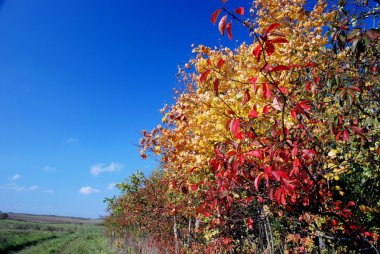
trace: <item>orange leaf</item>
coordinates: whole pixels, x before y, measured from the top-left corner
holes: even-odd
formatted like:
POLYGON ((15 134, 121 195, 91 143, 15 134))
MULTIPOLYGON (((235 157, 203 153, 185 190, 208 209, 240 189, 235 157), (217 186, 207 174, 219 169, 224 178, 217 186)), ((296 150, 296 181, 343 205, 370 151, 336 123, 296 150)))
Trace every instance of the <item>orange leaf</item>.
POLYGON ((231 28, 232 26, 232 22, 230 21, 227 25, 226 27, 228 34, 229 39, 232 40, 232 32, 231 28))
POLYGON ((220 59, 217 66, 219 69, 222 67, 225 62, 223 59, 220 59))
POLYGON ((253 53, 253 54, 258 60, 258 61, 260 60, 260 56, 261 54, 262 48, 260 44, 259 44, 254 48, 253 53))
POLYGON ((265 35, 269 34, 272 30, 280 26, 280 24, 278 23, 273 23, 275 24, 271 24, 266 30, 265 35))
POLYGON ((217 19, 221 11, 221 9, 217 9, 211 16, 211 20, 212 24, 216 25, 215 24, 217 19))
POLYGON ((224 15, 219 22, 218 26, 219 30, 222 35, 223 37, 224 35, 224 34, 226 27, 227 15, 224 15))
POLYGON ((211 71, 212 70, 206 70, 205 72, 201 74, 200 81, 202 83, 206 80, 211 71))
POLYGON ((236 13, 239 15, 244 15, 244 7, 240 7, 236 9, 235 12, 236 13))

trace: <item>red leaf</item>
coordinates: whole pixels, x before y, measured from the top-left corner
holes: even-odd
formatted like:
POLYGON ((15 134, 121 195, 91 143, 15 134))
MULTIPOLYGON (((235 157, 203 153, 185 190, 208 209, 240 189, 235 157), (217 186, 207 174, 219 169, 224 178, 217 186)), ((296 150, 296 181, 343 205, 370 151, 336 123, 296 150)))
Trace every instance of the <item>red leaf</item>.
POLYGON ((210 217, 211 215, 211 213, 207 211, 204 211, 203 214, 205 217, 210 217))
POLYGON ((236 9, 235 12, 236 13, 239 15, 244 15, 244 7, 240 7, 236 9))
POLYGON ((221 11, 221 9, 217 9, 211 16, 211 20, 212 24, 216 25, 215 24, 217 19, 221 11))
POLYGON ((224 35, 224 34, 226 27, 227 15, 224 15, 219 22, 218 26, 219 30, 222 35, 223 37, 224 35))
POLYGON ((359 128, 355 126, 352 126, 352 130, 353 129, 355 134, 360 135, 364 135, 364 128, 359 128))
POLYGON ((309 100, 304 100, 297 104, 297 107, 300 107, 303 111, 308 112, 310 112, 308 111, 312 108, 311 107, 309 104, 312 102, 309 100))
POLYGON ((243 140, 245 136, 243 132, 239 132, 235 137, 236 139, 243 140))
POLYGON ((287 202, 286 204, 285 193, 282 193, 280 203, 285 206, 286 206, 287 202))
POLYGON ((232 26, 232 22, 230 21, 227 25, 226 27, 228 34, 229 39, 232 40, 232 32, 231 28, 232 26))
POLYGON ((288 43, 288 40, 284 38, 275 38, 277 39, 269 40, 267 41, 270 42, 274 44, 277 43, 288 43))
POLYGON ((349 89, 359 92, 361 92, 361 89, 357 86, 351 86, 353 87, 349 87, 349 89))
POLYGON ((336 141, 339 141, 340 137, 342 134, 342 132, 338 132, 338 134, 336 136, 336 141))
POLYGON ((225 62, 223 59, 220 59, 217 66, 219 69, 222 67, 225 62))
POLYGON ((201 74, 200 81, 202 83, 206 80, 211 71, 212 70, 206 70, 205 72, 201 74))
POLYGON ((195 183, 191 185, 191 188, 193 191, 197 191, 198 188, 197 183, 196 185, 195 183))
POLYGON ((256 83, 258 78, 256 77, 252 77, 249 81, 252 85, 252 89, 255 90, 256 90, 256 83))
POLYGON ((279 88, 281 92, 285 95, 289 94, 288 93, 288 89, 286 87, 282 86, 279 88))
POLYGON ((275 48, 273 44, 268 42, 265 44, 265 50, 270 57, 274 52, 275 48))
POLYGON ((287 172, 281 171, 272 171, 271 173, 275 178, 278 181, 282 180, 280 179, 283 178, 287 179, 289 178, 287 174, 285 173, 287 172))
POLYGON ((259 44, 254 48, 253 53, 253 55, 257 58, 258 62, 260 60, 260 56, 261 54, 262 48, 260 44, 259 44))
POLYGON ((299 159, 297 157, 293 162, 293 167, 299 167, 301 164, 299 159))
POLYGON ((273 108, 274 108, 279 111, 283 110, 282 109, 282 105, 279 101, 279 99, 278 101, 276 96, 273 101, 273 108))
POLYGON ((269 110, 269 106, 267 105, 265 105, 263 109, 263 114, 268 114, 269 110))
POLYGON ((280 26, 280 24, 278 23, 273 23, 275 24, 271 24, 266 30, 265 35, 269 34, 272 30, 280 26))
POLYGON ((349 141, 350 136, 349 138, 349 133, 346 128, 343 132, 342 136, 342 140, 345 141, 349 141))
POLYGON ((291 69, 287 66, 282 65, 278 65, 274 67, 272 67, 270 71, 273 72, 280 71, 289 70, 291 69))
POLYGON ((245 92, 244 97, 242 104, 243 106, 249 101, 251 97, 250 96, 250 95, 248 88, 245 92))
POLYGON ((214 152, 215 151, 217 157, 222 158, 226 157, 224 155, 216 145, 214 148, 214 152))
POLYGON ((245 202, 247 203, 245 204, 248 204, 252 201, 253 197, 254 196, 249 196, 251 197, 246 198, 245 202))
POLYGON ((278 188, 274 194, 274 197, 277 202, 280 203, 282 193, 282 189, 280 188, 278 188))
POLYGON ((271 71, 273 67, 269 65, 271 64, 267 63, 268 64, 264 64, 266 65, 261 69, 266 72, 270 72, 271 71))
POLYGON ((252 156, 257 158, 261 158, 261 154, 259 150, 252 150, 245 153, 246 156, 252 156))
POLYGON ((214 87, 214 91, 217 95, 218 94, 219 84, 220 83, 219 79, 215 79, 214 84, 213 82, 214 87))
POLYGON ((264 173, 260 173, 256 178, 254 181, 254 184, 257 191, 258 191, 260 182, 262 178, 264 175, 264 173))
POLYGON ((248 115, 249 118, 257 118, 258 117, 258 113, 256 109, 256 105, 255 105, 248 115))
POLYGON ((293 108, 291 111, 291 115, 295 121, 296 119, 297 121, 297 114, 295 110, 293 108))
POLYGON ((266 83, 264 83, 263 86, 263 97, 266 98, 270 98, 272 97, 271 90, 268 84, 266 83))
POLYGON ((253 222, 254 222, 252 218, 249 217, 247 220, 247 225, 249 229, 252 229, 253 227, 253 222))
POLYGON ((234 136, 235 137, 239 134, 240 130, 240 124, 239 119, 234 119, 231 121, 230 128, 230 129, 232 133, 234 136))
POLYGON ((312 82, 308 82, 308 84, 306 86, 306 91, 310 91, 311 90, 311 86, 312 82))

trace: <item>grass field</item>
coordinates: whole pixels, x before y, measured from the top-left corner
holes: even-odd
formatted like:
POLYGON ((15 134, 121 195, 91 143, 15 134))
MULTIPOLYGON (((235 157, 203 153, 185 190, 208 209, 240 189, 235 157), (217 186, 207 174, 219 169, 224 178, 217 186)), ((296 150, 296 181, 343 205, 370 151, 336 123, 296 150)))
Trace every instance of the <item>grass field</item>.
POLYGON ((61 223, 26 221, 21 221, 9 219, 4 219, 0 221, 0 253, 45 254, 61 253, 64 254, 109 254, 113 253, 110 248, 108 240, 103 235, 103 226, 91 223, 85 224, 61 223))

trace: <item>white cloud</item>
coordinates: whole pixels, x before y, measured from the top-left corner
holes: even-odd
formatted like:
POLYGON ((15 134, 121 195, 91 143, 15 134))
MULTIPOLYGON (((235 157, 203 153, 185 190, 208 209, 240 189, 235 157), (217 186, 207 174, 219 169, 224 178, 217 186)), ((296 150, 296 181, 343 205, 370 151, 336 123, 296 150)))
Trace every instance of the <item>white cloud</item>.
POLYGON ((26 188, 23 186, 21 186, 14 183, 9 183, 11 184, 8 184, 0 186, 0 189, 8 189, 13 190, 17 192, 20 192, 24 190, 26 188))
POLYGON ((21 178, 21 175, 17 173, 18 174, 16 174, 9 178, 9 180, 14 181, 15 180, 19 180, 17 179, 21 178))
POLYGON ((12 190, 17 192, 28 191, 35 191, 40 188, 36 185, 32 185, 28 187, 26 186, 22 186, 15 183, 11 183, 4 185, 0 186, 0 189, 5 189, 12 190))
POLYGON ((46 166, 42 169, 46 172, 49 173, 53 173, 57 171, 57 169, 53 167, 47 166, 46 166))
POLYGON ((51 189, 47 189, 47 190, 42 191, 47 194, 53 194, 54 192, 55 191, 51 189))
POLYGON ((18 192, 20 192, 24 190, 25 188, 26 187, 22 186, 16 184, 12 183, 8 185, 9 188, 14 190, 18 192))
POLYGON ((79 191, 80 194, 84 195, 88 195, 93 193, 97 193, 101 192, 97 189, 93 188, 89 186, 83 186, 85 187, 81 187, 79 191))
POLYGON ((112 183, 108 184, 108 185, 106 189, 109 190, 113 190, 115 188, 116 184, 115 183, 112 183))
POLYGON ((79 139, 71 137, 67 139, 66 142, 66 143, 70 144, 74 144, 79 143, 79 139))
POLYGON ((28 190, 33 191, 37 190, 39 187, 40 186, 34 185, 33 185, 29 187, 28 190))
POLYGON ((100 174, 100 173, 107 172, 112 172, 119 171, 125 166, 121 164, 116 162, 111 162, 108 166, 104 164, 100 164, 94 165, 90 168, 90 173, 96 176, 100 174))

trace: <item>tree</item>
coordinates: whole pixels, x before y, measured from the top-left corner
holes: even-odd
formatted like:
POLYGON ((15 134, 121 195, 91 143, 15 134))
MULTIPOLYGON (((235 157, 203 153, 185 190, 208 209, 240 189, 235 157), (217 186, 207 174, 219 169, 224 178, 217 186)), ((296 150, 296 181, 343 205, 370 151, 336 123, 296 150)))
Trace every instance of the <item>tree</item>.
POLYGON ((367 253, 379 253, 378 245, 380 201, 379 86, 378 82, 379 30, 370 26, 368 20, 378 18, 378 8, 374 3, 339 1, 335 7, 319 0, 310 12, 306 10, 302 0, 280 1, 257 0, 252 3, 251 18, 246 18, 243 6, 230 11, 225 1, 211 16, 212 24, 218 22, 218 30, 232 39, 232 23, 244 25, 251 35, 253 43, 243 43, 234 50, 226 48, 214 49, 201 45, 192 51, 197 55, 180 72, 184 90, 178 91, 175 104, 164 108, 162 124, 150 132, 144 131, 141 143, 143 158, 149 150, 161 158, 167 184, 165 192, 170 201, 168 207, 172 207, 186 220, 201 221, 194 229, 193 250, 221 252, 233 251, 238 252, 321 252, 331 250, 345 251, 352 249, 367 253))

